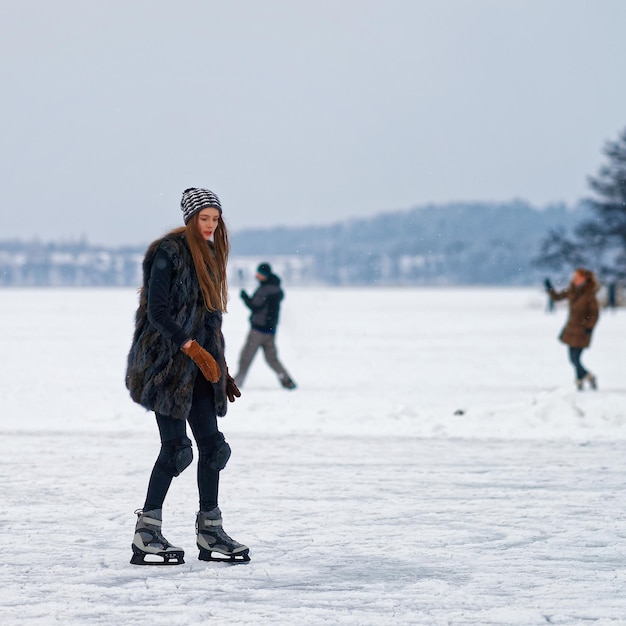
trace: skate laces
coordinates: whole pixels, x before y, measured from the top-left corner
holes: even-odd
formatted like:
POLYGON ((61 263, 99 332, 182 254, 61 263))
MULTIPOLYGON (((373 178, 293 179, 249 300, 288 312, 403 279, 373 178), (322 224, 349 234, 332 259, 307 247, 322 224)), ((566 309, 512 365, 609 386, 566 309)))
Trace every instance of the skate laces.
POLYGON ((224 530, 222 526, 217 527, 213 527, 209 534, 212 534, 219 539, 222 543, 229 543, 235 546, 241 545, 229 536, 224 530))
POLYGON ((162 543, 165 548, 166 548, 171 545, 166 539, 163 535, 160 529, 156 529, 156 530, 149 529, 152 534, 154 538, 150 543, 157 542, 162 543))

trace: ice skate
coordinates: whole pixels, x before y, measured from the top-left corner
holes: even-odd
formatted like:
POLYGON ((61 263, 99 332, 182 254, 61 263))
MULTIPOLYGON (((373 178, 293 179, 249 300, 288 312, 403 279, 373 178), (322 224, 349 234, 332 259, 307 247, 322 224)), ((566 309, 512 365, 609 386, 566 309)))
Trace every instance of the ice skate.
POLYGON ((591 389, 596 390, 597 388, 597 381, 596 377, 592 374, 588 372, 585 376, 584 380, 588 382, 591 389))
POLYGON ((135 511, 138 517, 135 529, 135 533, 132 545, 133 555, 129 563, 139 565, 175 565, 184 563, 184 549, 173 546, 164 538, 161 532, 162 520, 162 509, 146 511, 139 510, 135 511))
POLYGON ((218 506, 208 512, 201 511, 197 514, 196 523, 197 545, 199 549, 199 559, 207 561, 221 561, 231 563, 247 562, 250 560, 248 547, 237 542, 227 535, 222 526, 221 512, 218 506), (214 552, 218 556, 212 556, 214 552))
POLYGON ((281 384, 284 388, 292 390, 296 388, 296 383, 292 380, 291 380, 289 376, 281 376, 279 380, 281 384))
POLYGON ((575 383, 577 391, 582 391, 583 389, 583 379, 576 379, 575 383))

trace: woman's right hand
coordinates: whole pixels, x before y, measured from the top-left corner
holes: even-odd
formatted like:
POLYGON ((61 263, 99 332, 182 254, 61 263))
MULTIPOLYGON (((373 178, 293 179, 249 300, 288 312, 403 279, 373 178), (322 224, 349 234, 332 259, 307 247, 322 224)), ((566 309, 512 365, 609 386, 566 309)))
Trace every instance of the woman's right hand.
POLYGON ((200 369, 205 378, 210 382, 217 383, 221 376, 221 370, 219 366, 212 355, 204 349, 194 340, 190 340, 180 349, 193 360, 200 369), (188 347, 185 346, 189 343, 188 347))

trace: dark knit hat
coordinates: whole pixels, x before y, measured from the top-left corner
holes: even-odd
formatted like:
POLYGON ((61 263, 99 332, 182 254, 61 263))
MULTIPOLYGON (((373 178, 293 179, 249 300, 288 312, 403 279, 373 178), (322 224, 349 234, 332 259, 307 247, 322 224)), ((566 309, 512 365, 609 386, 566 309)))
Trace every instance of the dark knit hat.
POLYGON ((218 209, 221 216, 222 212, 222 208, 218 196, 209 190, 198 188, 188 188, 183 192, 180 206, 184 217, 184 223, 187 224, 192 216, 203 209, 211 207, 218 209))
POLYGON ((257 273, 263 275, 261 276, 269 277, 272 273, 271 266, 267 263, 261 263, 257 268, 257 273))

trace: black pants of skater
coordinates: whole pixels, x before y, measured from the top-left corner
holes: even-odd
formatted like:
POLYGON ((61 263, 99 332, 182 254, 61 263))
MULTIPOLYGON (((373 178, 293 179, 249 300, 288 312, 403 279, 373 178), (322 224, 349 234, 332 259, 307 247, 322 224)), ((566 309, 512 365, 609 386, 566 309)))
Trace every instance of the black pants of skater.
POLYGON ((569 356, 570 360, 574 367, 576 371, 576 376, 578 380, 583 380, 588 372, 581 363, 581 356, 584 348, 569 347, 569 356))
MULTIPOLYGON (((187 420, 191 429, 199 451, 199 458, 197 464, 197 477, 199 496, 199 511, 210 511, 218 505, 219 471, 208 467, 215 437, 219 432, 214 404, 212 387, 199 372, 194 385, 192 407, 187 420)), ((159 430, 161 443, 161 451, 152 471, 143 511, 161 509, 173 478, 172 473, 163 467, 162 460, 165 448, 187 437, 185 420, 156 413, 156 419, 159 430)))

